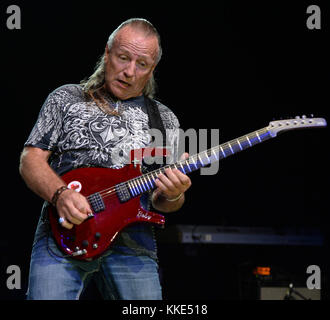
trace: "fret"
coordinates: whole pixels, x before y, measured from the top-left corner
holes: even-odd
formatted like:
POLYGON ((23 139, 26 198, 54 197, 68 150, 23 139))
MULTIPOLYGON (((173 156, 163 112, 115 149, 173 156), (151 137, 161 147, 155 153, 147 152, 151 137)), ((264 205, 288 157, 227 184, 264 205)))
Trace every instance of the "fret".
POLYGON ((154 187, 153 182, 150 178, 148 174, 146 176, 150 184, 150 188, 152 189, 154 187))
POLYGON ((146 182, 146 186, 148 190, 152 189, 154 187, 150 184, 149 183, 149 179, 146 179, 149 177, 146 175, 142 176, 144 177, 144 181, 146 182))
POLYGON ((258 143, 260 143, 259 139, 261 138, 259 137, 258 136, 257 132, 254 132, 249 135, 250 141, 252 145, 252 146, 258 143))
POLYGON ((133 183, 135 187, 135 189, 137 193, 137 194, 141 193, 141 192, 138 185, 136 180, 132 180, 133 183))
POLYGON ((136 193, 133 187, 132 188, 132 184, 131 181, 128 181, 129 188, 132 195, 132 196, 136 196, 136 193))
POLYGON ((218 159, 219 161, 219 159, 214 150, 213 148, 212 151, 217 161, 218 159))
POLYGON ((202 166, 204 166, 204 164, 199 154, 197 156, 202 166))
POLYGON ((180 161, 180 165, 184 174, 186 174, 186 173, 183 166, 181 162, 180 161))
POLYGON ((261 142, 263 141, 261 139, 258 132, 257 131, 255 132, 257 137, 260 143, 261 142))
POLYGON ((133 190, 136 196, 137 195, 139 194, 137 188, 136 183, 135 185, 134 180, 131 180, 131 182, 133 186, 133 190))
POLYGON ((139 194, 143 192, 139 183, 138 179, 135 179, 134 181, 137 187, 137 190, 139 194))
POLYGON ((192 160, 194 167, 195 165, 196 170, 199 168, 197 166, 193 159, 193 157, 189 158, 192 160))
POLYGON ((243 151, 245 149, 251 147, 251 145, 249 141, 246 136, 242 137, 241 137, 237 139, 239 141, 240 145, 242 148, 243 151))
POLYGON ((136 178, 136 182, 139 188, 140 193, 143 193, 144 191, 142 185, 141 179, 140 178, 136 178))
POLYGON ((154 180, 158 179, 157 178, 157 174, 154 172, 152 172, 150 173, 153 179, 154 180), (156 176, 156 177, 154 177, 154 173, 156 176))
POLYGON ((221 145, 219 146, 224 157, 225 159, 226 155, 221 145))
POLYGON ((147 191, 144 186, 143 182, 142 182, 141 178, 138 178, 137 181, 140 187, 141 193, 145 192, 146 191, 147 191))
POLYGON ((157 176, 158 178, 158 175, 163 174, 164 174, 165 170, 165 168, 163 167, 159 169, 158 168, 157 176))
POLYGON ((246 137, 248 142, 250 146, 251 148, 252 146, 252 144, 250 140, 248 135, 244 136, 246 137))
POLYGON ((226 157, 230 156, 230 155, 234 154, 234 150, 232 148, 229 142, 228 142, 224 144, 222 144, 223 148, 222 150, 224 151, 226 157))
POLYGON ((240 139, 236 139, 241 150, 243 150, 243 148, 239 140, 240 139))
POLYGON ((267 140, 271 138, 271 136, 269 132, 270 131, 265 130, 264 132, 259 131, 259 135, 262 141, 263 141, 267 140))
POLYGON ((235 153, 229 141, 228 144, 233 155, 235 153))
POLYGON ((141 178, 143 181, 142 180, 142 185, 145 190, 145 191, 149 191, 148 186, 148 184, 144 177, 145 176, 141 176, 141 178))
POLYGON ((188 161, 189 160, 185 160, 186 163, 190 172, 192 172, 191 167, 190 169, 190 165, 188 161))
POLYGON ((211 163, 211 160, 208 155, 207 151, 205 151, 205 154, 209 164, 211 163))
POLYGON ((237 153, 241 151, 242 151, 242 147, 241 144, 240 144, 236 141, 238 141, 237 139, 235 140, 230 141, 231 149, 233 152, 233 154, 237 153))

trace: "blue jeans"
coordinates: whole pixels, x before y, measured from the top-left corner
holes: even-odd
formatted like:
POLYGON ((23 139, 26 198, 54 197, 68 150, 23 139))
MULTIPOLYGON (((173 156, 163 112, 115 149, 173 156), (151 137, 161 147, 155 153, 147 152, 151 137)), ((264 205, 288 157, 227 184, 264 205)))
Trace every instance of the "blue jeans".
POLYGON ((158 265, 156 261, 147 256, 125 255, 109 251, 106 255, 92 261, 88 262, 64 258, 50 235, 46 235, 34 243, 31 258, 29 280, 29 286, 27 294, 27 299, 47 300, 78 300, 89 280, 94 279, 100 292, 104 299, 153 300, 158 300, 162 299, 161 288, 158 271, 158 265))

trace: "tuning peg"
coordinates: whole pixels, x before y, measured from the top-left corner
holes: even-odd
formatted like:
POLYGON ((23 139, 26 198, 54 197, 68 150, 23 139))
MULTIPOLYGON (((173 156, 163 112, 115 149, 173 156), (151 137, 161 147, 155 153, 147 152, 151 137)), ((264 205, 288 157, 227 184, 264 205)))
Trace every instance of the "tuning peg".
POLYGON ((296 116, 295 119, 300 119, 300 116, 296 116))
POLYGON ((302 115, 302 119, 306 119, 306 115, 302 115))
POLYGON ((313 118, 314 116, 314 114, 310 114, 310 117, 313 118))

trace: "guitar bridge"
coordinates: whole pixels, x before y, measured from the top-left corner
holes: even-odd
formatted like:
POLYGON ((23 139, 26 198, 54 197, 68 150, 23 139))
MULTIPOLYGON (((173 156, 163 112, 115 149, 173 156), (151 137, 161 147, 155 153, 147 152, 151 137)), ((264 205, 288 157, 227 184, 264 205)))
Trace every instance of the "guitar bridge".
POLYGON ((94 213, 97 213, 102 211, 105 210, 105 205, 101 196, 99 193, 95 193, 89 196, 88 195, 88 199, 94 213))
POLYGON ((131 199, 131 196, 129 192, 128 187, 124 184, 126 183, 121 183, 115 186, 115 187, 117 195, 120 201, 121 202, 125 202, 131 199))

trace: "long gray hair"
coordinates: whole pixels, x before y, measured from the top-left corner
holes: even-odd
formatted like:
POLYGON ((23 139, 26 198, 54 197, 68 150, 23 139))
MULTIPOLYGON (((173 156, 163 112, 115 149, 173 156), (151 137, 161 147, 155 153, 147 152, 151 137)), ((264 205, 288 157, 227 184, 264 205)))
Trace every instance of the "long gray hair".
MULTIPOLYGON (((157 36, 159 48, 156 63, 160 61, 162 55, 162 51, 160 39, 160 35, 154 26, 148 21, 144 19, 140 18, 133 18, 123 22, 109 37, 107 43, 109 50, 111 50, 114 40, 119 30, 128 25, 132 26, 141 30, 145 32, 147 37, 149 35, 153 35, 157 36)), ((86 95, 90 96, 94 101, 94 96, 95 92, 98 96, 98 91, 102 88, 105 82, 105 62, 104 64, 105 52, 96 64, 94 73, 89 77, 85 79, 80 82, 86 95)), ((149 98, 153 98, 155 94, 156 88, 156 83, 153 74, 150 80, 146 84, 143 90, 143 94, 149 98)))

